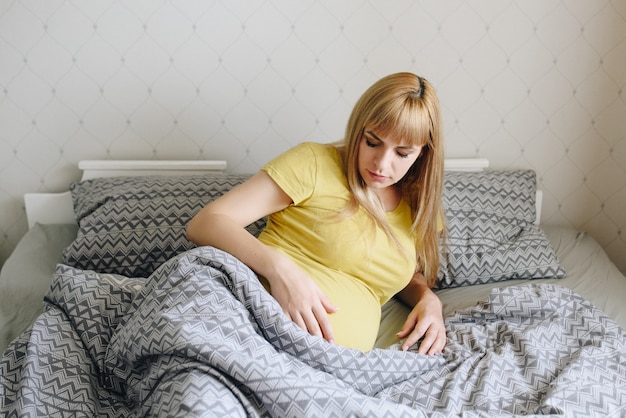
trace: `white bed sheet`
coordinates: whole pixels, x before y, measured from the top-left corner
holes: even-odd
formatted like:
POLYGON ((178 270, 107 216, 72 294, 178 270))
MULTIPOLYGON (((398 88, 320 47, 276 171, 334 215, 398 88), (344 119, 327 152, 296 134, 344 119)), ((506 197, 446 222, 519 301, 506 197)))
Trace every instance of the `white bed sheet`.
POLYGON ((62 260, 62 251, 76 237, 78 226, 71 224, 60 224, 44 225, 36 224, 22 238, 10 256, 5 262, 0 273, 0 352, 4 351, 7 345, 25 329, 43 310, 43 297, 49 287, 56 264, 62 260))

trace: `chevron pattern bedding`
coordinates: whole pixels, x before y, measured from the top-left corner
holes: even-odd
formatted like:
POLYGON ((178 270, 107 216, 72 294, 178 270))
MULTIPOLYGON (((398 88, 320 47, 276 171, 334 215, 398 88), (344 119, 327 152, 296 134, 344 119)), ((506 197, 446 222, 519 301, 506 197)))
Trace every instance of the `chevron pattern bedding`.
POLYGON ((562 279, 566 274, 542 229, 536 223, 536 173, 531 170, 519 170, 501 171, 494 170, 474 173, 454 172, 446 173, 443 198, 447 224, 447 239, 445 249, 442 253, 437 283, 439 289, 490 283, 514 279, 527 279, 551 277, 562 279))
MULTIPOLYGON (((147 277, 160 265, 170 258, 195 246, 185 238, 185 228, 190 219, 206 204, 249 177, 243 174, 213 174, 205 176, 191 176, 171 177, 164 176, 99 178, 72 184, 70 188, 79 228, 77 237, 64 252, 64 263, 79 268, 136 277, 147 277)), ((438 278, 438 288, 456 287, 514 279, 526 279, 552 277, 563 277, 565 273, 543 231, 534 223, 536 182, 535 173, 530 170, 493 171, 479 173, 447 172, 445 178, 444 202, 448 233, 447 245, 442 255, 438 278)), ((249 226, 248 230, 255 235, 264 228, 265 220, 261 219, 249 226)))
POLYGON ((444 354, 431 357, 400 351, 397 346, 365 353, 332 345, 307 334, 285 318, 275 300, 266 293, 251 271, 232 256, 208 246, 185 252, 162 265, 146 281, 59 265, 46 299, 46 312, 6 351, 0 362, 0 411, 3 416, 83 416, 260 417, 334 417, 357 416, 394 417, 483 417, 529 415, 561 417, 617 417, 626 415, 626 334, 618 325, 573 292, 555 285, 526 284, 494 290, 487 300, 445 319, 449 343, 444 354))
MULTIPOLYGON (((79 268, 136 277, 147 277, 160 265, 173 256, 195 247, 185 236, 186 225, 195 214, 209 202, 251 176, 244 174, 211 174, 207 175, 169 176, 152 176, 97 178, 71 184, 70 189, 72 195, 74 210, 79 226, 77 237, 63 252, 64 263, 79 268)), ((248 227, 250 233, 257 234, 264 228, 265 220, 261 219, 248 227)))

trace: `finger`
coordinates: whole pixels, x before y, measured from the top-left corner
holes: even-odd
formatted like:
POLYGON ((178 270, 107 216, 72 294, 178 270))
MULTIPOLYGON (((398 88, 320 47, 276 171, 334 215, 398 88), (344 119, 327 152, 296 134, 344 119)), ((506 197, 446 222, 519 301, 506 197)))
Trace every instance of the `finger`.
POLYGON ((320 292, 320 300, 323 307, 327 313, 334 313, 338 311, 340 309, 336 305, 332 304, 330 300, 328 299, 324 293, 320 292))
POLYGON ((418 350, 418 353, 423 354, 434 355, 442 352, 444 345, 445 347, 446 337, 445 330, 432 330, 432 332, 429 330, 426 335, 423 341, 422 341, 418 350))
POLYGON ((437 342, 434 342, 425 354, 429 355, 430 356, 434 355, 441 354, 443 350, 442 349, 441 345, 437 342))
POLYGON ((402 350, 405 351, 409 350, 410 348, 418 342, 420 337, 418 337, 413 333, 411 333, 405 340, 403 344, 402 345, 402 350))
POLYGON ((430 333, 426 333, 426 335, 421 342, 419 347, 418 350, 418 354, 430 354, 431 350, 433 350, 433 344, 435 343, 437 335, 436 333, 428 332, 430 333))
POLYGON ((300 328, 308 332, 307 328, 306 323, 299 312, 295 312, 292 314, 287 314, 288 317, 300 328))
POLYGON ((415 328, 417 324, 417 320, 415 319, 414 318, 412 314, 409 314, 401 329, 396 335, 399 338, 404 338, 408 336, 415 328))
POLYGON ((395 335, 399 338, 404 338, 408 336, 413 330, 415 326, 416 325, 410 326, 406 325, 402 327, 402 329, 395 335))
POLYGON ((328 314, 325 308, 322 308, 314 312, 317 320, 318 326, 320 327, 323 338, 329 342, 334 343, 334 334, 331 322, 328 314))
POLYGON ((339 311, 339 307, 331 303, 324 293, 320 291, 319 297, 322 306, 322 310, 315 311, 316 316, 324 338, 330 343, 334 343, 334 334, 332 326, 330 321, 329 314, 335 313, 339 311))
POLYGON ((421 321, 415 325, 414 329, 410 332, 403 345, 402 344, 402 349, 406 351, 412 346, 418 342, 425 334, 428 329, 428 325, 421 321))
POLYGON ((442 353, 444 349, 447 342, 447 337, 445 329, 444 329, 439 332, 437 340, 434 345, 435 353, 442 353))
POLYGON ((423 334, 423 338, 418 349, 418 354, 425 354, 429 353, 433 346, 437 341, 439 333, 438 328, 436 328, 436 325, 430 324, 430 326, 425 330, 423 334))
POLYGON ((314 312, 310 311, 302 315, 306 326, 306 330, 312 335, 316 336, 323 337, 323 333, 317 318, 314 312))

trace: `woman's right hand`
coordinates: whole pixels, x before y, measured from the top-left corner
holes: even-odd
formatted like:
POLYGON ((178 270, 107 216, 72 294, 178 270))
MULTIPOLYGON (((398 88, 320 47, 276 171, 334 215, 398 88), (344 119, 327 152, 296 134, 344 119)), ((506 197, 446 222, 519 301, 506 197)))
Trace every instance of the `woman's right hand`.
POLYGON ((335 339, 329 315, 338 311, 338 307, 334 306, 315 282, 303 271, 289 260, 285 256, 281 263, 280 272, 273 278, 268 278, 273 296, 279 303, 287 317, 296 323, 299 327, 313 335, 321 337, 332 343, 335 339))
POLYGON ((313 335, 320 336, 332 342, 334 337, 328 314, 336 312, 338 308, 332 305, 326 296, 310 277, 283 254, 263 244, 244 229, 245 226, 263 217, 288 207, 292 202, 291 198, 265 173, 261 171, 245 182, 239 185, 209 204, 193 217, 187 228, 187 238, 199 245, 211 245, 221 249, 235 256, 258 274, 266 278, 270 283, 272 294, 279 303, 286 315, 300 327, 313 335))

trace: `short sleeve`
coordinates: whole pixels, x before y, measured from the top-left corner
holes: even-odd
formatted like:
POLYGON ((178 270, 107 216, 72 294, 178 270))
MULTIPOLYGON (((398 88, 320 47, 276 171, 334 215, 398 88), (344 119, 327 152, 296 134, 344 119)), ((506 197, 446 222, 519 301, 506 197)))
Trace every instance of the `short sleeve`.
POLYGON ((301 203, 313 195, 317 182, 317 160, 312 143, 302 143, 287 151, 271 161, 260 169, 267 173, 292 200, 296 206, 301 203))

